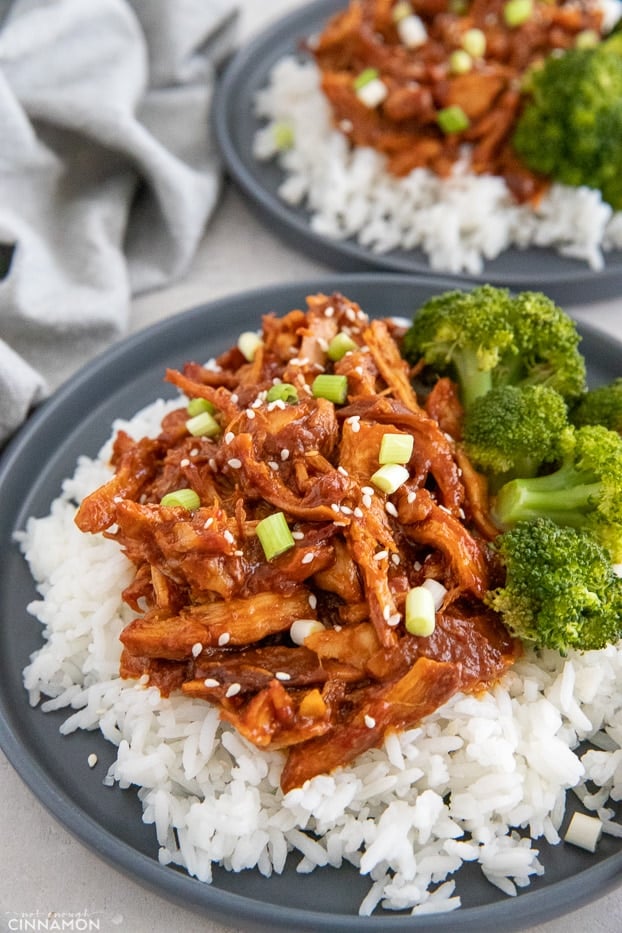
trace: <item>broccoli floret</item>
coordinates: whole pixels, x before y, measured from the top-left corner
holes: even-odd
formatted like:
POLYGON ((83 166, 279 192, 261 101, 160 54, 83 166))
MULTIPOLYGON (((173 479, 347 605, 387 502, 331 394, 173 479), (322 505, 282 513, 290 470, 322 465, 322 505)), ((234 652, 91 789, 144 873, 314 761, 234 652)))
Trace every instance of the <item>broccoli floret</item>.
POLYGON ((467 411, 475 400, 497 385, 543 384, 555 389, 568 399, 574 399, 585 391, 585 364, 578 348, 580 339, 575 322, 546 296, 536 292, 525 292, 513 297, 508 290, 485 285, 470 291, 450 291, 428 300, 419 310, 403 339, 402 350, 406 358, 414 364, 421 359, 438 374, 449 374, 457 381, 463 405, 467 411))
POLYGON ((489 477, 493 489, 515 477, 535 477, 544 464, 555 463, 561 456, 560 439, 568 424, 566 404, 560 394, 547 386, 518 386, 506 385, 497 387, 475 401, 465 416, 463 424, 463 438, 466 451, 472 463, 489 477))
POLYGON ((522 521, 542 517, 548 518, 559 525, 589 530, 610 553, 615 562, 622 562, 622 436, 600 425, 565 429, 560 439, 561 465, 551 473, 531 478, 516 478, 501 486, 493 502, 492 514, 501 529, 509 529, 522 521))
POLYGON ((546 58, 542 67, 531 72, 526 102, 513 137, 513 147, 524 163, 533 170, 565 184, 573 186, 587 186, 601 191, 603 198, 617 210, 622 209, 622 174, 620 170, 620 153, 622 149, 622 35, 617 34, 591 48, 573 48, 546 58))
POLYGON ((554 649, 564 653, 571 649, 597 650, 622 638, 622 581, 614 572, 607 551, 586 531, 560 526, 549 520, 543 518, 521 523, 495 540, 495 548, 505 568, 505 584, 489 593, 485 600, 502 615, 504 623, 513 634, 540 647, 554 649))
POLYGON ((622 433, 622 376, 611 383, 597 387, 588 391, 582 398, 579 403, 571 412, 571 420, 577 426, 600 424, 612 430, 622 433))

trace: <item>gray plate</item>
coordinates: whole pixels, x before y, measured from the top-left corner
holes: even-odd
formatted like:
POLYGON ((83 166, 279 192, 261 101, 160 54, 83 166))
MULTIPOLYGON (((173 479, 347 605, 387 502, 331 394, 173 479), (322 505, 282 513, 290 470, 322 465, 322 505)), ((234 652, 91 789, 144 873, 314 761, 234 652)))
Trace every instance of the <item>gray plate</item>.
MULTIPOLYGON (((333 267, 348 272, 376 269, 414 274, 434 275, 423 252, 397 250, 380 255, 359 245, 355 240, 335 240, 319 235, 310 228, 308 211, 289 206, 278 197, 277 191, 284 175, 273 162, 258 162, 252 155, 253 138, 260 124, 254 113, 254 97, 258 89, 266 86, 272 66, 285 55, 297 52, 301 41, 319 30, 331 14, 347 4, 342 0, 316 0, 277 22, 239 52, 230 63, 220 81, 214 102, 213 115, 215 134, 229 173, 264 222, 291 245, 333 267)), ((510 249, 485 265, 483 272, 476 276, 458 276, 462 281, 483 282, 515 288, 538 287, 563 305, 601 300, 620 292, 622 285, 622 251, 607 254, 604 270, 597 272, 590 270, 585 263, 562 257, 552 250, 531 248, 526 250, 510 249)))
MULTIPOLYGON (((246 930, 325 931, 332 933, 396 933, 403 930, 472 933, 520 929, 575 908, 615 886, 622 871, 620 842, 606 836, 593 856, 571 846, 541 847, 546 874, 512 900, 484 881, 477 867, 467 865, 458 875, 458 890, 465 904, 458 913, 416 920, 391 913, 360 919, 355 912, 369 885, 350 867, 320 870, 310 875, 296 875, 293 861, 282 876, 266 879, 253 870, 238 874, 216 871, 213 885, 202 884, 176 869, 159 865, 154 829, 142 823, 140 805, 135 792, 101 786, 115 749, 98 733, 79 732, 63 738, 57 730, 67 712, 45 714, 29 706, 20 675, 31 653, 41 645, 41 627, 25 610, 36 593, 27 567, 12 539, 15 530, 23 528, 29 515, 45 516, 65 477, 72 474, 79 454, 94 455, 109 435, 114 418, 127 417, 159 396, 175 394, 162 380, 166 366, 181 366, 188 359, 203 361, 229 347, 243 330, 258 328, 261 314, 272 311, 280 314, 303 305, 306 294, 339 290, 359 303, 372 315, 410 315, 423 300, 454 285, 444 280, 378 274, 333 277, 236 295, 173 317, 121 342, 83 369, 36 412, 3 454, 0 467, 0 746, 33 792, 70 832, 119 870, 175 902, 220 921, 246 930), (86 759, 92 751, 98 755, 98 765, 91 771, 86 759)), ((595 331, 585 330, 583 344, 593 385, 621 375, 622 346, 595 331)))

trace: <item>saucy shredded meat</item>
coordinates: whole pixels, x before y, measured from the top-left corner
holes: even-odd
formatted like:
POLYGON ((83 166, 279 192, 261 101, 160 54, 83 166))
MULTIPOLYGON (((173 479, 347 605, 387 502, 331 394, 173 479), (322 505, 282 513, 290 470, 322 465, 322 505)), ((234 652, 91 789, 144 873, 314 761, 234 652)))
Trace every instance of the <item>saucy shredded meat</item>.
POLYGON ((520 647, 482 600, 497 574, 487 543, 496 532, 487 515, 485 491, 459 445, 460 408, 454 388, 446 379, 421 403, 412 387, 410 370, 399 353, 400 328, 389 320, 369 320, 358 305, 338 294, 309 296, 306 309, 264 318, 260 342, 250 363, 236 346, 210 365, 188 363, 181 371, 169 370, 166 377, 190 398, 210 402, 217 430, 197 436, 189 432, 186 403, 165 415, 158 438, 135 440, 119 430, 112 451, 113 478, 82 501, 75 520, 81 530, 114 538, 136 569, 123 597, 137 615, 122 631, 121 675, 157 686, 164 696, 175 690, 219 706, 222 717, 257 747, 287 751, 281 786, 285 792, 311 777, 352 761, 362 751, 381 744, 386 731, 412 727, 458 691, 477 691, 495 682, 520 654, 520 647), (414 438, 407 479, 393 492, 384 492, 372 483, 386 433, 414 438), (429 579, 436 581, 444 595, 430 636, 410 635, 404 621, 407 592, 429 579), (291 533, 291 546, 268 558, 257 532, 258 523, 281 511, 291 533), (315 394, 312 387, 319 372, 345 378, 348 389, 343 404, 315 394), (352 349, 335 361, 327 353, 336 335, 347 335, 352 349), (180 490, 193 491, 194 505, 162 504, 163 497, 180 490))
POLYGON ((400 177, 419 167, 427 167, 442 177, 449 175, 467 143, 470 148, 469 167, 474 173, 502 175, 517 201, 537 201, 549 183, 526 168, 513 151, 510 142, 522 105, 521 88, 528 72, 552 52, 574 46, 580 33, 602 33, 602 12, 588 0, 535 0, 532 11, 523 21, 507 23, 504 13, 507 0, 474 0, 464 5, 452 0, 414 0, 406 5, 400 0, 352 0, 346 9, 332 17, 318 38, 307 44, 321 71, 321 87, 332 108, 335 124, 356 146, 370 146, 385 154, 389 171, 400 177), (359 91, 363 74, 374 75, 382 82, 382 94, 371 106, 359 91), (452 132, 439 127, 439 111, 458 107, 466 125, 452 132), (404 5, 421 25, 422 35, 408 42, 400 31, 404 5), (473 30, 477 31, 478 54, 469 55, 464 65, 465 50, 473 45, 473 30), (456 67, 456 51, 462 56, 462 67, 456 67))

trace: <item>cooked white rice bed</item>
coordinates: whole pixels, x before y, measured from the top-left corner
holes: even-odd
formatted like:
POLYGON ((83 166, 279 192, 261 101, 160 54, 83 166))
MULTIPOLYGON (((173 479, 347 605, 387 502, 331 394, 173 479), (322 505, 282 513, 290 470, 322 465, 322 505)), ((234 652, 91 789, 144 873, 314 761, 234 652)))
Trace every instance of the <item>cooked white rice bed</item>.
POLYGON ((554 184, 537 208, 516 205, 502 177, 474 175, 469 172, 467 151, 450 179, 442 179, 427 169, 416 169, 401 180, 387 173, 384 156, 370 148, 351 148, 345 136, 333 128, 330 107, 319 86, 319 70, 314 63, 287 56, 274 66, 267 87, 256 94, 256 115, 265 123, 254 138, 254 156, 260 160, 276 159, 286 175, 277 192, 286 203, 309 210, 311 230, 336 241, 354 237, 360 245, 382 255, 394 249, 423 250, 433 271, 479 274, 485 261, 492 260, 509 248, 550 247, 565 256, 586 262, 594 271, 603 268, 605 251, 622 248, 622 212, 615 213, 596 190, 554 184), (285 125, 293 129, 293 147, 280 152, 276 147, 275 126, 285 125))
MULTIPOLYGON (((371 880, 359 912, 369 915, 377 905, 420 913, 448 911, 460 906, 451 878, 464 861, 477 861, 489 881, 511 896, 543 870, 538 858, 538 839, 559 843, 567 790, 573 787, 586 806, 597 813, 610 833, 621 834, 609 802, 622 799, 622 647, 563 658, 552 652, 520 661, 493 690, 474 696, 457 696, 418 728, 388 736, 383 748, 365 753, 350 767, 317 778, 283 796, 279 788, 282 754, 261 752, 219 721, 217 710, 205 702, 176 695, 164 700, 157 689, 119 678, 120 631, 132 615, 119 596, 133 572, 115 542, 79 532, 73 521, 77 502, 108 478, 109 443, 95 461, 83 457, 45 518, 31 519, 19 539, 41 595, 28 609, 42 623, 44 642, 23 673, 31 703, 45 710, 70 709, 60 732, 98 729, 119 751, 103 783, 137 787, 146 822, 155 825, 161 864, 176 863, 204 882, 211 881, 213 863, 234 871, 257 868, 265 877, 282 871, 288 853, 294 851, 299 873, 349 861, 371 880), (580 758, 573 750, 582 739, 591 738, 597 747, 580 758), (517 829, 527 829, 532 839, 520 838, 517 829)), ((159 401, 128 422, 116 423, 135 437, 157 433, 163 413, 179 404, 159 401)))

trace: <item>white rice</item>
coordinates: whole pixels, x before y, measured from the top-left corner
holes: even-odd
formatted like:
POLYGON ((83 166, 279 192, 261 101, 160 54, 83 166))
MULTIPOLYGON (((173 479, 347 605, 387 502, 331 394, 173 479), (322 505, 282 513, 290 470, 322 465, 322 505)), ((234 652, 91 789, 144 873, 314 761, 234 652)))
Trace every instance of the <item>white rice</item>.
MULTIPOLYGON (((620 835, 610 802, 622 799, 622 645, 587 654, 526 656, 491 690, 475 697, 459 695, 419 727, 388 738, 383 748, 363 754, 352 766, 319 776, 283 796, 279 786, 283 756, 257 750, 219 720, 217 709, 202 701, 178 696, 163 699, 156 688, 118 678, 119 633, 132 614, 119 598, 133 571, 113 541, 81 533, 73 522, 77 502, 109 476, 107 444, 98 460, 82 458, 46 517, 31 520, 18 538, 41 595, 28 609, 42 624, 43 643, 23 673, 31 703, 45 710, 68 708, 61 732, 98 729, 118 750, 104 783, 138 787, 145 823, 153 824, 162 864, 178 864, 202 881, 210 882, 214 863, 233 871, 255 869, 265 876, 282 872, 288 853, 294 853, 299 873, 350 862, 371 882, 359 912, 366 916, 379 906, 421 914, 454 910, 460 905, 452 878, 464 862, 477 862, 489 882, 511 896, 544 871, 538 857, 538 839, 558 844, 569 787, 604 821, 606 833, 620 835), (576 747, 583 739, 592 739, 594 748, 580 757, 576 747)), ((152 404, 129 423, 117 423, 136 437, 157 433, 162 414, 180 402, 152 404)))
MULTIPOLYGON (((319 86, 319 71, 314 62, 287 56, 273 67, 267 87, 256 95, 256 113, 263 123, 254 140, 254 156, 259 160, 276 159, 285 176, 277 191, 285 203, 308 210, 311 230, 332 240, 356 239, 359 245, 381 255, 395 249, 423 250, 433 271, 474 274, 482 273, 484 261, 493 260, 508 248, 547 247, 587 264, 593 270, 602 270, 605 252, 622 248, 622 212, 614 212, 596 190, 554 184, 536 209, 515 203, 503 178, 470 174, 467 150, 450 178, 443 180, 427 169, 416 169, 400 180, 386 171, 385 157, 371 148, 351 148, 345 136, 333 128, 330 107, 319 86), (293 131, 293 146, 283 151, 277 150, 275 126, 288 125, 293 131)), ((617 18, 622 7, 615 3, 617 18)))

